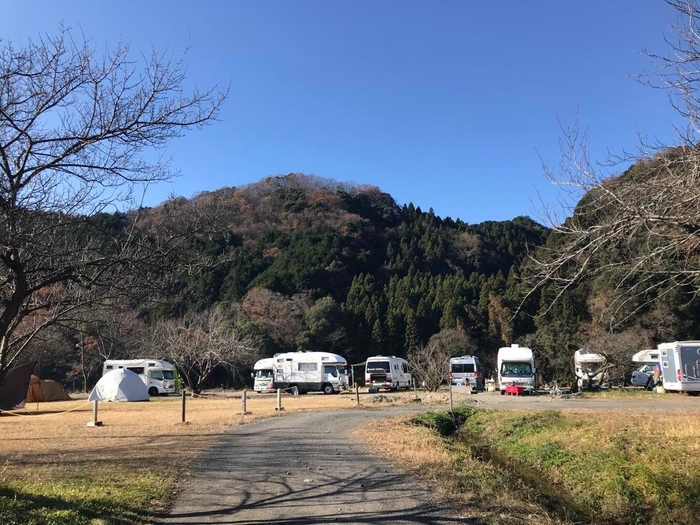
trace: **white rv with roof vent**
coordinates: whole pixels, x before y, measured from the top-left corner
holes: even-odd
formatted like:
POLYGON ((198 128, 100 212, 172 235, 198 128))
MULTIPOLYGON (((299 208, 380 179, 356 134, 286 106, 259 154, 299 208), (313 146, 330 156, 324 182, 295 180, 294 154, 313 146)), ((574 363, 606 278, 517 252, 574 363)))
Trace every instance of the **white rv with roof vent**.
POLYGON ((574 354, 574 363, 578 386, 579 390, 609 388, 609 374, 605 367, 607 363, 606 357, 601 354, 582 349, 578 349, 574 354))
POLYGON ((532 394, 536 393, 537 385, 537 380, 534 354, 530 348, 520 347, 516 344, 513 344, 509 347, 503 347, 499 349, 497 358, 499 389, 503 396, 508 385, 518 385, 523 387, 525 392, 532 394))
POLYGON ((287 352, 273 355, 273 389, 289 389, 302 394, 313 391, 321 391, 327 394, 337 393, 348 388, 347 361, 339 355, 327 352, 287 352))
POLYGON ((274 376, 274 358, 264 358, 256 362, 254 366, 254 371, 252 375, 254 379, 254 392, 268 392, 274 390, 274 384, 273 380, 274 376))
POLYGON ((365 382, 366 386, 395 391, 401 388, 410 389, 412 382, 412 374, 408 363, 405 359, 393 356, 374 356, 368 358, 366 362, 365 375, 365 382))

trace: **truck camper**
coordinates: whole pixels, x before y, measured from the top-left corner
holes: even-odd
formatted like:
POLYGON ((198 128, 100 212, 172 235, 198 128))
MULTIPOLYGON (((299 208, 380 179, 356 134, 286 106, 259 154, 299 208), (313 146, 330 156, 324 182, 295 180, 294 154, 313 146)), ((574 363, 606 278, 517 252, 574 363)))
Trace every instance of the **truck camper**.
POLYGON ((174 366, 166 361, 151 359, 130 359, 128 360, 106 360, 103 366, 103 375, 115 369, 126 369, 138 374, 147 387, 149 396, 175 394, 175 381, 177 374, 174 366))
POLYGON ((537 374, 534 355, 531 349, 526 347, 521 347, 517 344, 512 344, 508 347, 503 347, 499 349, 497 359, 497 370, 500 393, 504 396, 507 385, 515 385, 522 386, 525 392, 532 394, 536 393, 537 385, 537 374))
POLYGON ((578 349, 574 354, 574 363, 578 386, 579 390, 608 388, 609 384, 609 374, 605 367, 607 363, 606 357, 601 354, 582 349, 578 349))

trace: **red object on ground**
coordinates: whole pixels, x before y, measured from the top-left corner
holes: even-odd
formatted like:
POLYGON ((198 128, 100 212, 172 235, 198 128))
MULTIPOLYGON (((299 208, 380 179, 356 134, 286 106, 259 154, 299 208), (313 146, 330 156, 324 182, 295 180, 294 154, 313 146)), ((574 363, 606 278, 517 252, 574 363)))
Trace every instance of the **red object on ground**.
POLYGON ((508 385, 505 390, 505 394, 508 395, 514 395, 518 396, 520 395, 524 395, 524 388, 523 386, 515 385, 508 385))

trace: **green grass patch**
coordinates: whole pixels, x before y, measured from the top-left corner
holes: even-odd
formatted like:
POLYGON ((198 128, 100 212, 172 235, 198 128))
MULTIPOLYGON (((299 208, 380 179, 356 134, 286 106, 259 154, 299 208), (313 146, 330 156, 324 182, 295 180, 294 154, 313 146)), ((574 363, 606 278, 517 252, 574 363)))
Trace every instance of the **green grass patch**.
POLYGON ((0 523, 7 525, 89 525, 149 523, 153 521, 152 509, 162 508, 174 481, 172 472, 161 472, 133 471, 112 465, 107 472, 102 465, 95 464, 92 468, 83 466, 67 474, 63 471, 63 479, 36 479, 29 469, 21 469, 27 478, 21 479, 20 472, 14 472, 10 480, 7 476, 0 484, 0 523))
MULTIPOLYGON (((697 452, 700 439, 700 423, 695 423, 693 418, 668 417, 666 425, 635 424, 635 419, 622 412, 617 417, 601 414, 567 414, 551 410, 523 413, 500 410, 485 410, 470 407, 450 412, 426 414, 416 419, 448 438, 454 457, 467 455, 480 460, 486 468, 497 467, 507 477, 516 478, 522 486, 535 491, 550 509, 563 508, 568 516, 585 521, 631 525, 670 523, 675 525, 696 523, 700 512, 700 456, 697 452)), ((465 490, 480 490, 475 486, 465 485, 465 490)))

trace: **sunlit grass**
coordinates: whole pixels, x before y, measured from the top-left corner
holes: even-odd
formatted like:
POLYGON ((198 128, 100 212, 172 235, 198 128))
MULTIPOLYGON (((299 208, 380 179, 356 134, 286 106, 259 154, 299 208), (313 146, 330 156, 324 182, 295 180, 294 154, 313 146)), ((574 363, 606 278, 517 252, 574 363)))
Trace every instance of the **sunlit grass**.
MULTIPOLYGON (((432 480, 440 484, 445 492, 458 495, 470 510, 471 516, 490 522, 509 522, 504 516, 518 523, 526 523, 525 515, 536 516, 535 523, 550 520, 594 521, 604 523, 695 524, 700 513, 700 420, 697 413, 677 410, 662 413, 657 410, 569 410, 565 411, 487 410, 461 406, 453 412, 427 414, 404 421, 400 428, 392 430, 392 422, 383 422, 388 427, 371 438, 366 429, 360 431, 374 448, 390 457, 413 448, 405 436, 411 437, 414 446, 429 444, 441 452, 440 461, 427 459, 425 466, 432 480), (428 440, 410 425, 411 421, 423 425, 419 430, 431 432, 428 440), (395 449, 399 436, 403 436, 401 450, 395 449)), ((420 464, 419 458, 410 459, 420 464)))

